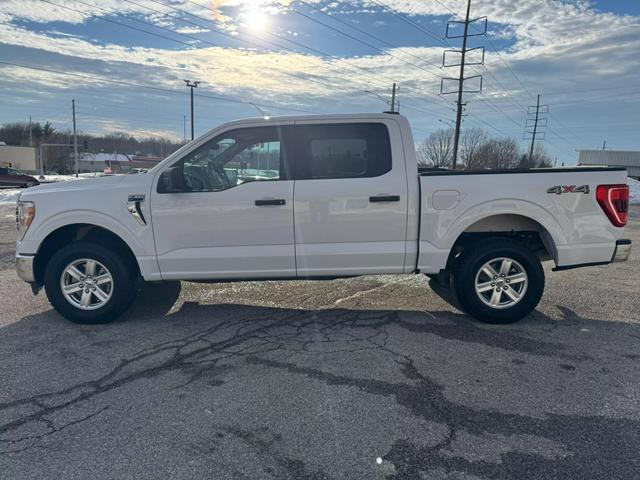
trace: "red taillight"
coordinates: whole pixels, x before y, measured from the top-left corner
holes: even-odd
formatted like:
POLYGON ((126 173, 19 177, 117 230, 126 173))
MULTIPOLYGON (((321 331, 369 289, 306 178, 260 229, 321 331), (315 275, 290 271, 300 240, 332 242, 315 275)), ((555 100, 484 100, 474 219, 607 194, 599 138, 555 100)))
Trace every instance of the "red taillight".
POLYGON ((627 222, 627 216, 629 200, 629 187, 625 184, 616 184, 614 185, 598 185, 596 192, 596 197, 599 204, 613 225, 617 227, 624 227, 627 222))

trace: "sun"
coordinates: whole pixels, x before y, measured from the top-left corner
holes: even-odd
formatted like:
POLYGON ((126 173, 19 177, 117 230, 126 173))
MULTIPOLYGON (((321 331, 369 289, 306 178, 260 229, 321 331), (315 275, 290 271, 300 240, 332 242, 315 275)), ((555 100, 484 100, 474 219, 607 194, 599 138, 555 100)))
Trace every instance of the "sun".
POLYGON ((262 32, 266 30, 269 24, 269 17, 266 12, 263 11, 259 5, 252 5, 242 14, 243 22, 247 28, 253 32, 258 33, 262 32))

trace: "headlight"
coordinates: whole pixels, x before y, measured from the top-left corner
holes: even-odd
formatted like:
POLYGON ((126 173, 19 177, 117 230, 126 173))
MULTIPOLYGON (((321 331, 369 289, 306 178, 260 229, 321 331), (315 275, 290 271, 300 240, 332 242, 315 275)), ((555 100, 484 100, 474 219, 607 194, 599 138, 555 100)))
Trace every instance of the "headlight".
POLYGON ((18 241, 21 241, 24 237, 35 216, 35 203, 28 201, 18 201, 17 205, 16 214, 16 218, 18 233, 18 241))

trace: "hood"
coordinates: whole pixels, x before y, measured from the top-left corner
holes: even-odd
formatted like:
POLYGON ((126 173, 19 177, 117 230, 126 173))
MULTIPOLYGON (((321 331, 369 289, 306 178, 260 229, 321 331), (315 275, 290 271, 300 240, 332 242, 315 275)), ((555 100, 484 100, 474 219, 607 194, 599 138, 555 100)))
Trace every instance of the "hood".
POLYGON ((143 175, 113 175, 86 179, 70 180, 51 183, 45 183, 30 188, 21 193, 20 200, 28 200, 48 194, 60 194, 85 191, 89 190, 92 191, 109 190, 126 181, 129 183, 129 178, 134 177, 142 177, 143 175))

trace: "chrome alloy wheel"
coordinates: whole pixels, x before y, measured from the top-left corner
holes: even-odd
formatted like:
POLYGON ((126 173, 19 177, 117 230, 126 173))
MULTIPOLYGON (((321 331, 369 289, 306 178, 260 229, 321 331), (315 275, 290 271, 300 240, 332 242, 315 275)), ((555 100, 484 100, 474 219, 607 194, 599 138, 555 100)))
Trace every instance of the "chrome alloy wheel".
POLYGON ((82 259, 76 259, 65 267, 61 275, 60 284, 61 290, 67 301, 77 308, 84 310, 95 310, 104 306, 112 296, 114 284, 112 276, 108 269, 101 263, 92 259, 84 258, 82 259))
POLYGON ((476 275, 475 280, 475 289, 478 296, 483 303, 488 306, 495 309, 503 309, 512 307, 521 301, 526 292, 528 284, 528 277, 526 272, 520 263, 510 258, 504 257, 499 257, 486 262, 480 269, 476 275))

